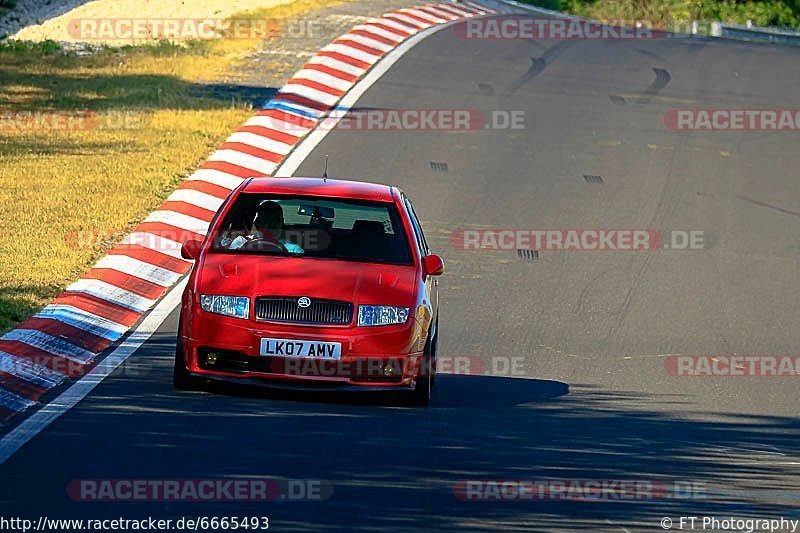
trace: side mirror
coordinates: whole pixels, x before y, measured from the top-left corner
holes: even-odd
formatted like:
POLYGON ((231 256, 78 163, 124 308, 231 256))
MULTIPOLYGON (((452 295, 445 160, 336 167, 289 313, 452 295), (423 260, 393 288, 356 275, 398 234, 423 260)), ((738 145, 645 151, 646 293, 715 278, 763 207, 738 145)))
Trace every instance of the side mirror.
POLYGON ((197 239, 189 239, 182 245, 181 250, 181 255, 184 259, 191 260, 195 260, 198 258, 202 244, 202 241, 197 239))
POLYGON ((443 260, 440 256, 433 254, 423 257, 423 268, 426 275, 434 276, 438 276, 444 273, 444 264, 443 260))

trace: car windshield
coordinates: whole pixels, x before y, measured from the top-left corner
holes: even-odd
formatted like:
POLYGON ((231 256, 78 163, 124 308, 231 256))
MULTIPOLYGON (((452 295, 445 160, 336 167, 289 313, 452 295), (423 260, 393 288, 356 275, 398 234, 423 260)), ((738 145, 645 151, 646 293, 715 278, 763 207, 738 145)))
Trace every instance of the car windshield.
POLYGON ((409 243, 394 204, 333 198, 305 197, 291 197, 263 194, 243 193, 238 197, 213 236, 212 253, 248 253, 332 259, 409 265, 413 264, 409 243))

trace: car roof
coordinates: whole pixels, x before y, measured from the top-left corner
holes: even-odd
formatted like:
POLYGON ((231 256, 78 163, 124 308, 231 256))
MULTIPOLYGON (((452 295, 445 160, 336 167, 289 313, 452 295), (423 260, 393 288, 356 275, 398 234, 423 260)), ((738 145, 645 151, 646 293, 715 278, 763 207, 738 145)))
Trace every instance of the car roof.
POLYGON ((387 185, 368 182, 302 177, 275 178, 271 177, 251 178, 242 191, 246 193, 260 193, 287 194, 306 196, 314 196, 361 200, 385 202, 393 202, 392 187, 387 185))

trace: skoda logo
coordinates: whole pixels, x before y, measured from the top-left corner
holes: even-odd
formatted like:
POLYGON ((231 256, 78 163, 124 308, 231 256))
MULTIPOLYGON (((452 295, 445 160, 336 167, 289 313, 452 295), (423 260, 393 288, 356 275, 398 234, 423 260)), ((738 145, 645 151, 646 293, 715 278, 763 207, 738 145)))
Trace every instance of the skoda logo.
POLYGON ((298 307, 302 308, 306 308, 310 307, 311 303, 311 300, 307 297, 303 296, 305 297, 300 297, 297 301, 297 303, 298 307))

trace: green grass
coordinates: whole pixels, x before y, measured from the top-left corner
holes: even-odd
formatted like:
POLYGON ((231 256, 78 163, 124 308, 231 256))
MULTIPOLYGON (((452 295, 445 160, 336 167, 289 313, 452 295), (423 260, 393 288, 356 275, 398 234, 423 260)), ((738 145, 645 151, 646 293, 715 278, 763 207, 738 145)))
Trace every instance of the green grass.
POLYGON ((800 0, 733 1, 729 0, 522 0, 527 3, 591 18, 619 20, 650 20, 662 23, 667 27, 693 20, 719 20, 724 22, 743 24, 750 19, 754 25, 761 26, 800 27, 800 0))
POLYGON ((47 40, 40 42, 31 42, 10 40, 0 42, 0 53, 31 53, 39 55, 52 55, 61 50, 61 46, 56 42, 51 40, 47 40))

